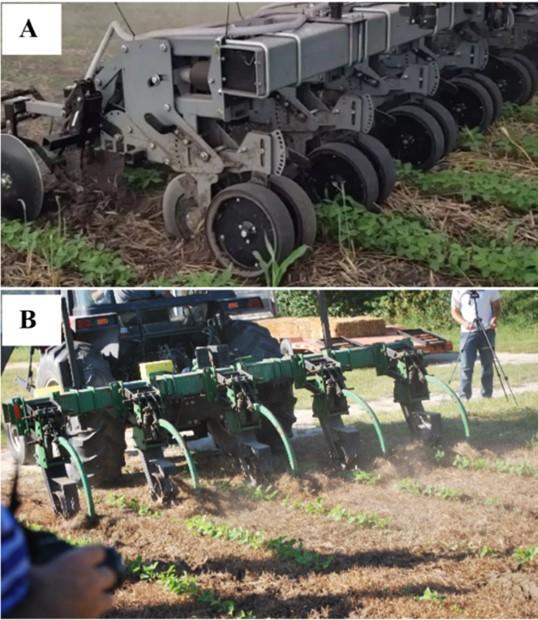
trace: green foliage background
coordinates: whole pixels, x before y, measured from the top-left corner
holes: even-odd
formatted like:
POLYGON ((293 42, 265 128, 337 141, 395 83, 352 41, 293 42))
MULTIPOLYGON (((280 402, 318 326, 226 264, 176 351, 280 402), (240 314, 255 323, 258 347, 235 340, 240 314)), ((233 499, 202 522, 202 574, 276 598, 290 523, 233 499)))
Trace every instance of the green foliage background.
MULTIPOLYGON (((434 329, 446 328, 447 324, 451 322, 450 313, 450 304, 451 290, 427 290, 405 291, 382 290, 368 291, 326 291, 330 315, 339 317, 366 314, 381 316, 391 322, 404 322, 409 326, 419 326, 434 329)), ((538 324, 538 291, 528 290, 503 290, 502 294, 504 322, 508 322, 523 326, 530 326, 538 324)), ((287 290, 276 293, 279 316, 317 316, 317 302, 315 293, 311 291, 299 291, 287 290)))

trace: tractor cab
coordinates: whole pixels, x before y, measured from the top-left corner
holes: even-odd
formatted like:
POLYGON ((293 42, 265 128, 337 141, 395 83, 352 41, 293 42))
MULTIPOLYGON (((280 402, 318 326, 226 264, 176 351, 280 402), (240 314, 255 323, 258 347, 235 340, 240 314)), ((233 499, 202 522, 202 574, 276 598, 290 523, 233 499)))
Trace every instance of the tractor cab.
POLYGON ((70 290, 66 295, 70 329, 74 341, 88 343, 107 359, 115 378, 123 380, 134 378, 141 362, 161 360, 172 360, 175 371, 180 372, 190 367, 196 348, 221 344, 231 321, 264 309, 264 303, 260 297, 252 296, 246 297, 238 296, 232 291, 212 291, 174 296, 170 291, 155 290, 101 289, 70 290))

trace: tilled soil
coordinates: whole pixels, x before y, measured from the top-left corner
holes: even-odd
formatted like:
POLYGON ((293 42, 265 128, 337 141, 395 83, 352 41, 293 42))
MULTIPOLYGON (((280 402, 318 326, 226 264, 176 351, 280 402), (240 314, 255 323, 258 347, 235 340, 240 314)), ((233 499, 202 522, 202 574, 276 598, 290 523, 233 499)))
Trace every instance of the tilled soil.
MULTIPOLYGON (((195 577, 199 586, 235 603, 235 614, 250 612, 257 617, 479 617, 530 618, 538 616, 538 589, 536 561, 519 566, 512 555, 515 548, 538 544, 538 479, 510 474, 462 470, 434 461, 431 450, 408 440, 399 443, 389 458, 380 458, 372 445, 365 446, 368 470, 381 476, 377 485, 360 484, 330 468, 321 435, 299 444, 298 455, 307 468, 298 478, 285 473, 285 461, 277 460, 277 472, 263 482, 279 492, 275 498, 263 501, 246 492, 235 466, 222 457, 198 455, 202 488, 194 493, 185 483, 187 475, 178 476, 181 500, 171 507, 153 506, 146 490, 139 461, 129 456, 123 486, 94 491, 99 523, 90 529, 82 516, 66 522, 52 515, 37 467, 25 468, 19 486, 24 499, 19 517, 72 538, 86 538, 115 545, 126 560, 141 556, 147 564, 157 560, 162 570, 174 564, 179 575, 184 571, 195 577), (306 549, 333 558, 329 568, 318 570, 279 558, 267 548, 252 549, 238 542, 199 536, 187 528, 184 520, 204 513, 214 522, 264 532, 266 540, 284 536, 300 540, 306 549), (373 513, 388 520, 387 527, 369 529, 286 506, 282 499, 307 500, 322 498, 327 507, 342 506, 352 513, 373 513), (462 495, 452 500, 406 493, 398 488, 398 480, 411 477, 424 485, 457 489, 462 495), (111 494, 152 506, 159 514, 146 517, 110 504, 111 494), (432 601, 423 596, 426 587, 435 592, 432 601), (317 463, 305 458, 313 454, 319 455, 317 463)), ((111 617, 212 617, 215 610, 198 599, 169 592, 161 582, 138 581, 132 575, 117 593, 111 617)), ((507 461, 538 466, 538 452, 528 446, 507 446, 501 457, 507 461)), ((462 442, 453 446, 451 454, 495 458, 494 454, 462 442)))

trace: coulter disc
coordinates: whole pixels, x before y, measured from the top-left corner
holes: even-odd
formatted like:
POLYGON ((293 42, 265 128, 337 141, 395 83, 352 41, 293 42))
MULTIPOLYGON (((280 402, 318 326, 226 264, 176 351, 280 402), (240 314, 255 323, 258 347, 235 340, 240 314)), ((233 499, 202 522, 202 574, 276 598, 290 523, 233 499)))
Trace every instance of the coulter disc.
POLYGON ((17 137, 7 134, 1 134, 1 157, 2 161, 1 176, 2 216, 12 219, 18 219, 29 221, 36 219, 42 211, 44 192, 42 175, 36 160, 30 149, 17 137))

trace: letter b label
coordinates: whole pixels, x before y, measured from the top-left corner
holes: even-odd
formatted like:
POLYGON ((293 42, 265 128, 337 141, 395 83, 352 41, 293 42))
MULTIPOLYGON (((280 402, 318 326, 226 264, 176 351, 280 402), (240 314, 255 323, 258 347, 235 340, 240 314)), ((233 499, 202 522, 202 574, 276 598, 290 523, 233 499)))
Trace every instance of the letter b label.
POLYGON ((36 327, 36 323, 35 318, 36 313, 32 310, 21 310, 21 329, 30 329, 36 327))
POLYGON ((55 293, 47 294, 10 294, 3 290, 1 299, 2 313, 2 346, 39 346, 44 347, 60 345, 62 340, 61 296, 55 293))

